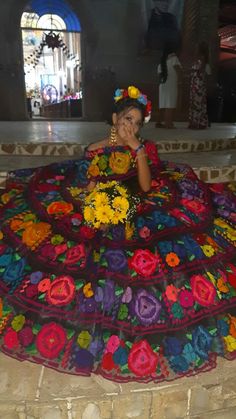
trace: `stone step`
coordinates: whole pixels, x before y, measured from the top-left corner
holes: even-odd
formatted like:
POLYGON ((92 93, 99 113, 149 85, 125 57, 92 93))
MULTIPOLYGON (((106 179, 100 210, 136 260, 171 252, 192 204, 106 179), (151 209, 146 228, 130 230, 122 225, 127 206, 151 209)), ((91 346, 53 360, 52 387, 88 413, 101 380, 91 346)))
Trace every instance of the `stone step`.
MULTIPOLYGON (((13 143, 0 143, 0 155, 32 155, 39 156, 43 155, 50 156, 54 155, 59 156, 76 156, 80 155, 87 144, 76 142, 53 142, 13 143)), ((172 139, 160 140, 154 139, 157 145, 160 154, 179 153, 207 152, 214 151, 226 151, 236 150, 236 138, 227 139, 208 139, 196 141, 192 139, 187 140, 176 139, 170 140, 172 139)))

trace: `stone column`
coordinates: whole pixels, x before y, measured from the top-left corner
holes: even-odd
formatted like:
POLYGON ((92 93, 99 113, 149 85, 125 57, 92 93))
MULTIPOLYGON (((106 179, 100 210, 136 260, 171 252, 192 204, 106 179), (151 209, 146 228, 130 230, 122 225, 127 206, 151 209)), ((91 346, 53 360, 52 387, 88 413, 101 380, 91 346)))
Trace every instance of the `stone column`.
MULTIPOLYGON (((22 42, 20 24, 21 13, 22 13, 20 4, 17 8, 15 0, 9 0, 6 2, 2 2, 1 6, 0 23, 0 96, 0 120, 23 120, 28 119, 26 104, 26 99, 24 75, 22 42)), ((21 5, 24 2, 20 1, 21 5)))

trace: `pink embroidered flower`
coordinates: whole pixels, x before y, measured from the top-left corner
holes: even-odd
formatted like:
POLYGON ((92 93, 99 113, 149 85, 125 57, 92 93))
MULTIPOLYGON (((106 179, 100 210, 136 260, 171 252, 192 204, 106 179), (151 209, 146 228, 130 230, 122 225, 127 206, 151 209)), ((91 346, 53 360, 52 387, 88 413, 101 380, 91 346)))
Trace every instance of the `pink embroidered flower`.
POLYGON ((63 244, 59 244, 55 246, 55 251, 56 255, 59 255, 65 252, 66 252, 67 248, 67 244, 65 243, 63 244))
POLYGON ((200 275, 194 275, 193 277, 192 275, 190 282, 194 298, 199 304, 206 307, 213 304, 216 296, 216 291, 212 283, 211 282, 200 275))
POLYGON ((107 343, 105 353, 112 353, 112 354, 117 350, 120 345, 120 341, 121 342, 119 337, 115 335, 111 335, 107 343))
POLYGON ((165 292, 167 299, 171 301, 176 302, 178 298, 179 289, 174 286, 174 285, 171 284, 167 286, 165 292))
POLYGON ((137 376, 143 377, 155 373, 158 363, 158 355, 154 352, 149 344, 146 340, 141 340, 138 342, 134 343, 130 351, 128 358, 128 366, 131 371, 137 376))
POLYGON ((80 230, 80 234, 82 238, 87 239, 91 239, 93 238, 95 234, 95 230, 92 228, 88 226, 84 225, 82 226, 81 226, 80 230))
POLYGON ((4 341, 4 345, 9 349, 15 349, 17 348, 19 344, 18 335, 16 331, 10 328, 9 328, 6 333, 3 339, 4 341))
POLYGON ((63 327, 56 323, 53 322, 43 325, 36 338, 36 345, 37 349, 42 356, 48 359, 52 359, 56 358, 64 347, 66 342, 66 333, 63 327))
POLYGON ((140 237, 145 239, 149 237, 150 235, 150 229, 146 226, 142 227, 139 231, 139 233, 140 237))
POLYGON ((180 291, 179 296, 179 302, 181 306, 185 308, 189 308, 193 306, 195 301, 194 300, 193 293, 191 291, 185 290, 184 289, 180 291))
POLYGON ((130 268, 135 270, 138 274, 144 276, 148 276, 152 275, 155 271, 157 267, 159 261, 157 256, 152 253, 147 249, 143 250, 139 249, 134 252, 134 253, 133 257, 129 260, 129 264, 130 268))
POLYGON ((81 244, 76 245, 69 249, 66 253, 66 259, 64 263, 67 264, 73 264, 77 262, 81 261, 81 265, 79 266, 83 267, 85 263, 86 254, 85 251, 85 247, 83 243, 79 243, 81 244))

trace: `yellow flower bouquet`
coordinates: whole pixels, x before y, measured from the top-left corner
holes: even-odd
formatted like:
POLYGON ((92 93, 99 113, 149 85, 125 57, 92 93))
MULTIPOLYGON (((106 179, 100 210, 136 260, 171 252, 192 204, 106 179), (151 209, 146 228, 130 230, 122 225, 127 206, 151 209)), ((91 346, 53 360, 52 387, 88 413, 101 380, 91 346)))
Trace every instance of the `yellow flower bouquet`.
POLYGON ((97 229, 105 225, 115 225, 119 223, 123 223, 130 219, 135 214, 136 206, 140 201, 138 197, 129 195, 127 188, 115 181, 111 181, 104 183, 98 183, 92 191, 84 198, 83 213, 85 223, 97 229))

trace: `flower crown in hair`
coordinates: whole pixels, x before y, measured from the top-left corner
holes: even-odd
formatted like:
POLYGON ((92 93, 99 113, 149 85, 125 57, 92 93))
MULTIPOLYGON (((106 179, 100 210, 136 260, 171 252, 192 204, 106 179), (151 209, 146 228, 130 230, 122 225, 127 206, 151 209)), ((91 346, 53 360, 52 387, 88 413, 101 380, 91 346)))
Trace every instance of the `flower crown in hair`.
POLYGON ((129 86, 128 89, 116 89, 114 96, 115 103, 122 99, 127 98, 129 98, 137 100, 137 101, 145 106, 145 115, 144 122, 146 123, 150 121, 151 115, 151 107, 152 109, 151 101, 147 99, 147 96, 141 93, 139 89, 134 86, 129 86))

